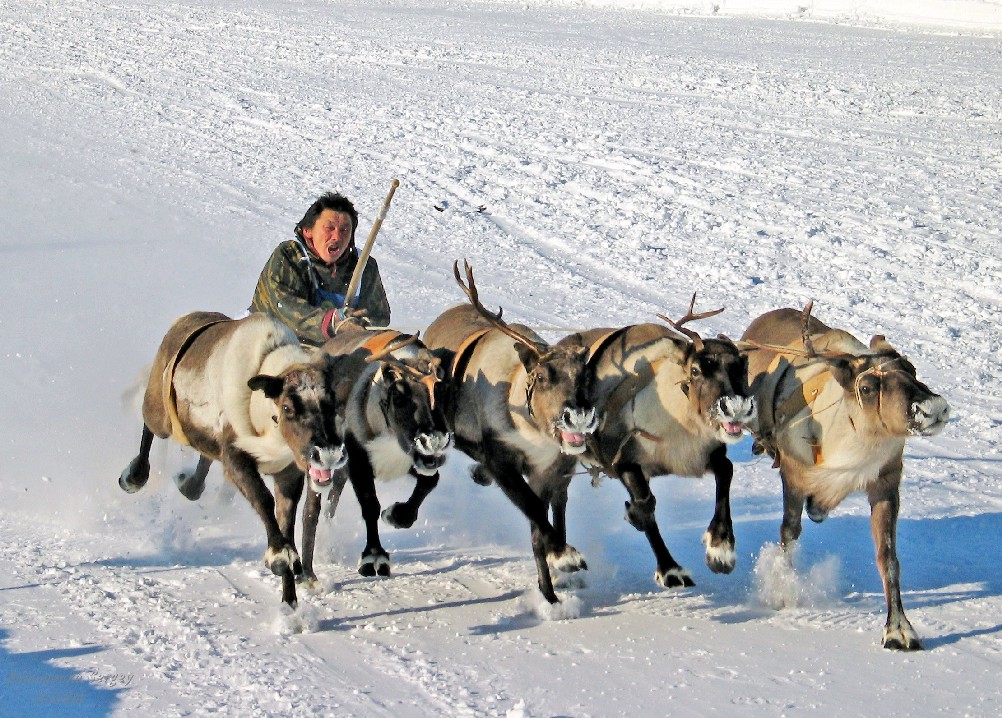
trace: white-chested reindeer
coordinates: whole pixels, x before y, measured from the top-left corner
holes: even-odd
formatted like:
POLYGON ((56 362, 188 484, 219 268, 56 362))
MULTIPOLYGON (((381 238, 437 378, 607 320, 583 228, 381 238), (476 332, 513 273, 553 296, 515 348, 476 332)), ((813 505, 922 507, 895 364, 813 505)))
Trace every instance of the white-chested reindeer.
POLYGON ((182 476, 179 485, 189 498, 197 498, 212 460, 221 461, 225 475, 249 501, 265 525, 268 546, 264 564, 283 579, 282 601, 296 606, 295 578, 302 573, 302 564, 294 542, 295 514, 307 475, 313 487, 328 486, 347 459, 339 425, 338 386, 332 359, 325 355, 308 356, 293 333, 279 321, 260 313, 235 321, 219 313, 195 312, 179 318, 166 334, 154 360, 143 403, 144 424, 139 455, 133 459, 118 480, 122 489, 131 493, 145 486, 150 473, 149 454, 154 435, 193 447, 202 457, 193 476, 182 476), (274 475, 274 497, 260 474, 274 475))
POLYGON ((941 431, 949 420, 949 403, 917 379, 915 367, 878 334, 867 346, 845 331, 831 328, 810 316, 811 303, 802 311, 778 308, 755 319, 741 338, 759 349, 750 353, 749 382, 759 407, 759 423, 755 431, 759 446, 773 457, 782 477, 784 510, 780 533, 781 545, 789 551, 801 535, 804 507, 812 521, 821 522, 850 492, 866 492, 871 508, 871 525, 878 569, 883 582, 888 613, 882 639, 885 649, 919 650, 922 646, 904 611, 900 593, 900 573, 896 547, 896 529, 905 440, 909 436, 931 436, 941 431))
MULTIPOLYGON (((321 351, 332 358, 339 381, 348 381, 352 388, 345 405, 345 442, 349 459, 348 466, 336 476, 328 497, 328 514, 333 516, 343 487, 349 476, 360 505, 367 532, 366 544, 359 562, 359 573, 365 576, 390 575, 390 560, 379 539, 378 522, 380 515, 395 528, 407 528, 413 525, 422 502, 438 484, 440 467, 444 464, 452 438, 446 423, 447 380, 441 357, 427 349, 416 335, 402 334, 394 330, 367 330, 346 328, 322 346, 321 351), (394 479, 410 474, 416 481, 412 494, 407 501, 394 504, 381 513, 374 482, 394 479)), ((313 560, 316 528, 321 507, 321 494, 310 490, 305 503, 303 522, 303 552, 304 574, 314 581, 313 560)))
POLYGON ((565 528, 551 523, 548 510, 553 505, 555 517, 563 517, 570 473, 598 421, 587 395, 592 373, 587 365, 585 346, 550 346, 528 328, 517 324, 510 325, 481 305, 471 269, 466 263, 467 285, 463 281, 456 262, 453 275, 471 302, 451 308, 434 320, 426 331, 425 342, 430 349, 444 349, 454 353, 450 407, 457 448, 478 462, 473 477, 480 484, 496 483, 531 523, 533 549, 540 590, 549 603, 558 603, 547 562, 562 570, 573 571, 586 568, 584 557, 566 542, 565 528))
POLYGON ((613 329, 592 329, 570 337, 575 345, 582 341, 589 349, 589 363, 596 373, 589 398, 603 420, 588 442, 589 450, 581 459, 622 482, 631 496, 626 505, 626 521, 645 534, 658 561, 654 580, 666 589, 695 585, 689 573, 673 559, 662 537, 655 518, 655 499, 649 484, 653 476, 668 474, 698 478, 711 471, 716 485, 715 512, 703 537, 708 568, 717 573, 731 573, 736 563, 735 541, 730 510, 730 489, 734 466, 727 456, 727 446, 740 440, 747 425, 755 419, 755 404, 747 389, 746 360, 732 341, 722 336, 708 340, 683 325, 691 321, 714 316, 723 309, 694 314, 695 294, 686 315, 675 322, 659 314, 675 331, 658 324, 642 324, 613 329))

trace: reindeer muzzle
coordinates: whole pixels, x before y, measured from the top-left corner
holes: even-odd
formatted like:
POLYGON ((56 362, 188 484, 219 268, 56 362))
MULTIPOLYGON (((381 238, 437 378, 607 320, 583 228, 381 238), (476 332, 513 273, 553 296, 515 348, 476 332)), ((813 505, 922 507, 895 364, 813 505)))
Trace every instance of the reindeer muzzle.
POLYGON ((588 436, 594 432, 598 426, 597 414, 594 408, 588 409, 565 408, 556 423, 556 428, 560 438, 562 452, 569 455, 574 455, 582 453, 586 450, 586 443, 588 436))
POLYGON ((334 473, 345 466, 347 462, 347 453, 343 444, 336 447, 323 448, 313 447, 310 453, 310 459, 307 471, 307 475, 312 489, 318 493, 325 491, 332 485, 334 473))
POLYGON ((910 432, 914 435, 921 436, 931 436, 940 433, 949 421, 950 409, 948 402, 941 396, 934 395, 927 399, 911 403, 909 415, 910 432))
POLYGON ((743 433, 757 419, 757 408, 754 398, 735 395, 729 395, 720 398, 714 407, 711 416, 719 425, 725 441, 730 442, 739 440, 743 433))
POLYGON ((447 450, 452 442, 452 434, 444 432, 418 434, 413 442, 412 465, 417 474, 428 476, 434 475, 445 462, 447 450))

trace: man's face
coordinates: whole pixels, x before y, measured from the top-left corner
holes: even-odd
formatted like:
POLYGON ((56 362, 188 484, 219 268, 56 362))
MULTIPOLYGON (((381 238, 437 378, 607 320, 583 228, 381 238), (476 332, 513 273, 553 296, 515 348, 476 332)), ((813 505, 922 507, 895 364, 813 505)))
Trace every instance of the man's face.
POLYGON ((317 218, 313 226, 308 228, 303 228, 302 233, 304 238, 324 263, 330 264, 338 260, 348 247, 352 237, 352 221, 349 214, 325 208, 317 218))

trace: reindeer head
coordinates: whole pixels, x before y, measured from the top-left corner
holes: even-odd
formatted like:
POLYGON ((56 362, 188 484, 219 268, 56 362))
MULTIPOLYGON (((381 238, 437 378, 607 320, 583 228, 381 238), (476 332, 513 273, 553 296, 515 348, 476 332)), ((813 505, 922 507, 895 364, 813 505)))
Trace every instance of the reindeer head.
MULTIPOLYGON (((808 302, 801 313, 801 338, 803 349, 748 342, 751 348, 778 352, 823 361, 844 392, 853 427, 858 431, 862 429, 874 436, 901 437, 912 435, 930 436, 939 433, 949 421, 950 408, 946 400, 933 392, 917 378, 915 367, 880 335, 872 336, 868 351, 816 350, 815 339, 829 341, 831 330, 810 316, 814 302, 808 302)), ((853 344, 859 344, 851 337, 853 344)))
POLYGON ((486 309, 480 301, 470 265, 464 261, 467 283, 463 283, 457 261, 454 265, 454 276, 475 309, 497 329, 515 341, 514 348, 526 372, 525 401, 528 417, 559 444, 563 453, 574 455, 585 452, 587 437, 597 429, 598 417, 589 397, 594 372, 587 363, 587 348, 581 345, 579 340, 576 344, 563 342, 553 347, 534 337, 507 324, 501 317, 502 312, 493 313, 486 309))
POLYGON ((918 379, 915 367, 887 343, 883 336, 877 335, 871 339, 870 352, 857 356, 848 354, 820 355, 828 364, 834 376, 850 400, 856 404, 867 419, 873 430, 892 436, 930 436, 941 432, 949 420, 950 408, 945 398, 934 393, 918 379))
POLYGON ((710 317, 721 313, 723 309, 693 315, 696 296, 694 292, 687 314, 675 322, 664 315, 657 315, 684 337, 685 341, 678 358, 684 376, 679 386, 694 410, 716 434, 718 439, 725 443, 735 443, 741 439, 743 432, 757 417, 757 407, 747 384, 747 357, 740 352, 736 344, 723 334, 714 339, 704 339, 697 333, 683 326, 688 321, 710 317))
POLYGON ((526 405, 529 416, 539 427, 545 427, 550 435, 560 444, 562 453, 576 455, 585 451, 587 437, 597 429, 599 419, 589 397, 595 371, 588 365, 588 351, 579 342, 565 341, 555 346, 537 345, 533 350, 522 344, 514 345, 526 372, 526 405))
POLYGON ((404 336, 388 345, 385 349, 367 358, 369 362, 382 361, 376 380, 381 388, 380 407, 389 430, 396 436, 399 446, 411 459, 414 472, 423 475, 434 475, 445 462, 446 452, 452 441, 452 436, 447 427, 446 408, 448 382, 441 358, 435 355, 414 336, 404 336))
POLYGON ((330 357, 322 355, 315 361, 293 365, 276 376, 258 375, 247 381, 252 391, 260 390, 275 403, 276 411, 273 417, 279 431, 292 452, 297 466, 307 474, 313 490, 319 493, 331 487, 333 472, 342 468, 347 460, 342 433, 344 400, 350 387, 347 383, 337 384, 330 357))

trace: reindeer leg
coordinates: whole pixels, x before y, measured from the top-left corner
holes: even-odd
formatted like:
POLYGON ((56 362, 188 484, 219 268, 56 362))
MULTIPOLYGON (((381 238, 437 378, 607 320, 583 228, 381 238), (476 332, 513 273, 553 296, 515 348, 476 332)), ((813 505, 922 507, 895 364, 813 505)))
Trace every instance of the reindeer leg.
POLYGON ((702 539, 706 549, 706 564, 713 572, 728 574, 734 569, 736 563, 735 540, 731 516, 729 495, 733 474, 733 464, 726 456, 726 447, 722 445, 710 455, 709 464, 715 479, 715 510, 709 526, 702 539))
POLYGON ((183 472, 178 473, 174 478, 175 483, 178 489, 188 500, 193 501, 198 500, 204 491, 206 476, 213 460, 201 454, 194 472, 190 475, 183 472))
POLYGON ((538 526, 533 523, 531 531, 531 542, 534 559, 537 570, 538 587, 545 599, 551 604, 560 603, 555 593, 547 557, 546 543, 538 526))
MULTIPOLYGON (((284 538, 295 549, 294 537, 296 513, 305 483, 304 472, 294 464, 274 477, 276 513, 278 524, 284 538)), ((297 577, 301 577, 303 573, 302 561, 298 557, 291 565, 291 576, 289 571, 282 573, 283 589, 283 601, 294 607, 297 602, 295 584, 297 577)))
MULTIPOLYGON (((304 507, 302 526, 302 550, 303 576, 312 587, 318 580, 313 567, 316 532, 322 507, 324 495, 308 489, 304 507)), ((340 499, 341 494, 348 479, 347 470, 338 470, 332 480, 332 486, 327 493, 328 499, 328 516, 332 518, 340 499)))
POLYGON ((883 647, 896 650, 921 650, 921 643, 905 614, 900 591, 900 568, 896 551, 896 528, 899 506, 900 463, 895 476, 885 483, 883 474, 877 489, 871 490, 869 497, 871 508, 871 528, 875 546, 877 566, 883 582, 888 614, 883 633, 883 647))
POLYGON ((802 517, 804 509, 805 497, 792 489, 783 469, 781 468, 780 472, 782 480, 784 509, 780 532, 780 543, 787 555, 791 554, 794 546, 802 533, 802 517))
POLYGON ((382 518, 394 528, 410 528, 416 521, 420 506, 427 497, 437 486, 439 482, 439 473, 428 476, 418 474, 412 469, 409 473, 417 478, 412 494, 406 502, 397 502, 382 512, 382 518))
POLYGON ((134 493, 140 490, 148 481, 150 469, 149 456, 153 438, 153 433, 144 422, 139 453, 119 476, 119 486, 128 493, 134 493))
POLYGON ((223 448, 221 460, 226 478, 243 494, 263 522, 266 531, 268 546, 264 557, 265 565, 275 574, 283 577, 283 602, 295 607, 294 567, 298 562, 301 572, 301 561, 293 543, 286 538, 276 518, 276 502, 261 476, 254 457, 228 443, 223 448))
POLYGON ((316 531, 321 510, 322 496, 310 489, 306 493, 302 523, 302 549, 301 556, 303 568, 303 577, 312 587, 316 583, 317 577, 314 571, 313 564, 316 531))
POLYGON ((645 534, 656 558, 657 568, 654 576, 656 583, 665 588, 682 588, 696 585, 689 572, 674 559, 663 539, 656 521, 655 512, 656 500, 650 489, 649 481, 638 464, 624 463, 615 466, 615 472, 629 493, 631 498, 626 504, 626 520, 635 528, 645 534))
POLYGON ((388 577, 391 573, 391 566, 388 554, 381 545, 378 529, 378 521, 380 514, 380 503, 375 490, 374 471, 366 451, 350 434, 345 441, 348 452, 350 471, 350 480, 358 501, 366 527, 366 545, 360 558, 358 569, 360 575, 370 577, 378 575, 388 577))

